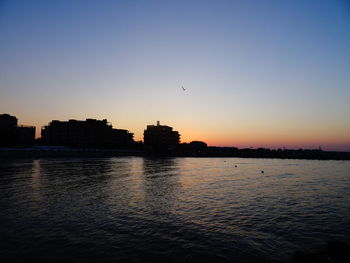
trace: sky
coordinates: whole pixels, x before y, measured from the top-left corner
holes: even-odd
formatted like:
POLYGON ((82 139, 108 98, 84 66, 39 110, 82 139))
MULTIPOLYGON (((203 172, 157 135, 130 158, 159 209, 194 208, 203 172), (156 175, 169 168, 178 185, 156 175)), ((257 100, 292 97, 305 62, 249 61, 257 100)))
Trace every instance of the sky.
POLYGON ((172 1, 133 0, 117 1, 84 1, 72 0, 50 1, 0 0, 0 113, 6 113, 16 116, 20 124, 36 126, 40 137, 40 127, 46 125, 52 120, 84 119, 89 118, 106 119, 116 128, 127 129, 134 133, 135 140, 143 140, 143 129, 159 120, 161 124, 171 126, 181 134, 181 141, 202 140, 213 146, 259 147, 278 148, 322 148, 326 150, 350 151, 350 4, 346 1, 337 0, 297 1, 226 1, 222 0, 172 1))

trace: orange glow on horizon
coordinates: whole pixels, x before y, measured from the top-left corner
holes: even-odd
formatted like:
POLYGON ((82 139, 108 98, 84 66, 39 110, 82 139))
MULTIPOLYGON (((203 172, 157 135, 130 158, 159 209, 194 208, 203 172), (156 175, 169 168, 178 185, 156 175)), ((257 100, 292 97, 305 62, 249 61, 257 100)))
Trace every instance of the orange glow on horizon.
MULTIPOLYGON (((180 139, 181 143, 188 143, 192 141, 203 141, 209 146, 248 148, 258 148, 260 147, 274 149, 280 148, 293 149, 316 149, 320 147, 325 150, 336 150, 349 151, 350 147, 350 140, 348 134, 342 131, 332 130, 326 130, 321 132, 309 131, 295 131, 288 133, 288 131, 275 129, 275 132, 270 132, 266 130, 250 129, 246 129, 246 127, 237 127, 235 129, 228 127, 222 129, 209 127, 202 127, 186 125, 184 126, 179 123, 162 123, 160 124, 171 126, 181 134, 180 139), (234 130, 234 132, 229 132, 229 130, 234 130)), ((140 127, 132 123, 133 126, 122 124, 116 126, 114 121, 107 120, 112 124, 113 128, 118 128, 127 129, 134 134, 134 141, 143 141, 143 130, 147 127, 140 127)), ((36 138, 41 138, 41 128, 49 123, 49 121, 36 122, 36 138)), ((33 125, 34 120, 22 122, 20 118, 19 124, 24 124, 33 125)), ((150 121, 148 124, 152 124, 150 121)))

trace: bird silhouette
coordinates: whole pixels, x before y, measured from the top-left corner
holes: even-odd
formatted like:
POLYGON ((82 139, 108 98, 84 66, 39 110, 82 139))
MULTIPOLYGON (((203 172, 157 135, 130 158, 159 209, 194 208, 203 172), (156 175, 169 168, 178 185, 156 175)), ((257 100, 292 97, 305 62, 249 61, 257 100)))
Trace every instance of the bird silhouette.
POLYGON ((186 90, 183 86, 181 87, 183 91, 187 91, 186 90))

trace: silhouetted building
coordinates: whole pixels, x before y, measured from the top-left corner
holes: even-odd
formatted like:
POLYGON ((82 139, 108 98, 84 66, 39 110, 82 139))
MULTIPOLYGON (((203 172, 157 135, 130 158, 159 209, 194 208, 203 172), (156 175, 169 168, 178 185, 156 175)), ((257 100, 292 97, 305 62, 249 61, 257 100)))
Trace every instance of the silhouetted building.
POLYGON ((199 141, 193 141, 188 144, 188 152, 192 153, 194 155, 198 155, 205 154, 207 149, 207 144, 205 142, 199 141))
POLYGON ((0 114, 0 147, 5 147, 23 145, 29 145, 33 143, 35 139, 35 127, 31 126, 18 126, 18 121, 16 117, 8 114, 0 114))
POLYGON ((173 130, 173 128, 168 126, 162 125, 161 126, 158 120, 156 127, 155 125, 148 125, 146 130, 144 130, 144 145, 146 150, 157 153, 166 153, 175 151, 180 141, 180 136, 178 132, 173 130))
POLYGON ((181 143, 179 146, 179 151, 178 151, 181 156, 206 156, 207 152, 207 148, 208 148, 206 143, 201 141, 193 141, 189 143, 181 143))
POLYGON ((117 129, 113 129, 111 125, 105 120, 87 119, 84 121, 75 120, 63 121, 54 120, 44 127, 43 126, 41 133, 42 139, 42 143, 48 145, 54 145, 75 147, 82 148, 100 148, 123 147, 129 146, 134 143, 133 134, 126 130, 117 129))
POLYGON ((17 122, 17 118, 8 114, 1 114, 0 117, 0 146, 4 147, 8 146, 12 146, 15 145, 17 140, 16 135, 17 122))
POLYGON ((31 145, 34 143, 35 139, 35 130, 36 130, 34 126, 26 126, 22 125, 17 127, 17 144, 20 145, 31 145))
POLYGON ((200 141, 193 141, 189 143, 190 148, 195 149, 193 150, 201 151, 206 150, 207 146, 208 145, 204 142, 200 141))

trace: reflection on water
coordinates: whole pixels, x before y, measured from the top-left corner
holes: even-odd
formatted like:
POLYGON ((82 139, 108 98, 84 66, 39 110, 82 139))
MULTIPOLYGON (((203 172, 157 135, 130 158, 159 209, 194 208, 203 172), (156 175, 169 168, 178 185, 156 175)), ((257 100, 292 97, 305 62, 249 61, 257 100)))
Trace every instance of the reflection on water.
POLYGON ((143 179, 143 187, 145 195, 145 200, 144 204, 147 212, 152 219, 154 218, 155 220, 161 218, 165 219, 169 216, 171 216, 171 212, 178 201, 177 194, 181 191, 181 186, 179 182, 179 178, 177 172, 177 164, 178 160, 173 158, 163 159, 152 159, 146 158, 143 160, 143 164, 144 172, 142 177, 143 179))
POLYGON ((33 191, 32 190, 33 198, 34 200, 38 201, 42 200, 41 191, 41 173, 40 160, 35 160, 33 161, 32 178, 32 184, 31 184, 33 191))
POLYGON ((169 158, 159 159, 132 157, 121 158, 53 159, 0 161, 0 192, 0 259, 12 261, 41 260, 45 261, 90 262, 111 261, 152 262, 156 260, 184 262, 284 262, 294 250, 323 245, 329 238, 349 242, 350 232, 348 225, 350 218, 350 162, 333 161, 281 160, 228 158, 169 158))

